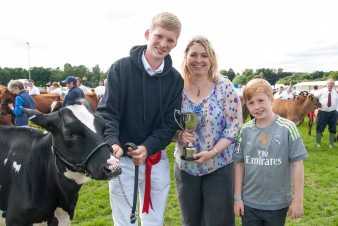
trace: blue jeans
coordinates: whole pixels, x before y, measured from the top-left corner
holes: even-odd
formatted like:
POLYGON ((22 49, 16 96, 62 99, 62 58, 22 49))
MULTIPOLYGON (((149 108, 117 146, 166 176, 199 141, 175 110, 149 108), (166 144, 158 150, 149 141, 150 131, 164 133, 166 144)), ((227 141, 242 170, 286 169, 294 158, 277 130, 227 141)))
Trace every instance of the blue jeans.
POLYGON ((242 225, 245 226, 284 226, 285 224, 288 207, 278 210, 262 210, 249 207, 245 205, 244 208, 244 215, 242 218, 242 225))

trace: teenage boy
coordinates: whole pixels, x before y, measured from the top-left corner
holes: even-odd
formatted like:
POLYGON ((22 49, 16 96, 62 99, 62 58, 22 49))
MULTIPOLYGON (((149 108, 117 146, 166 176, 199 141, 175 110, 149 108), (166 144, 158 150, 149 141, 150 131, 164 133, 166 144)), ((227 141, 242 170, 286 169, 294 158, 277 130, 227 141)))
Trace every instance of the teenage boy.
POLYGON ((165 149, 175 134, 177 127, 174 117, 174 109, 181 109, 183 84, 183 80, 180 74, 172 65, 172 61, 169 53, 176 46, 181 30, 181 24, 178 18, 170 13, 165 12, 157 15, 153 18, 149 29, 145 30, 145 39, 149 41, 147 45, 135 46, 130 50, 130 56, 116 61, 111 67, 108 73, 106 92, 100 106, 97 110, 98 114, 102 115, 106 121, 105 139, 112 147, 117 158, 119 158, 123 169, 122 174, 117 178, 109 181, 110 201, 115 226, 139 225, 137 220, 134 225, 130 223, 130 205, 133 199, 134 177, 135 165, 139 166, 140 217, 143 225, 163 225, 164 219, 164 213, 170 185, 170 170, 169 163, 165 149), (122 147, 128 142, 133 142, 137 147, 136 151, 129 148, 127 153, 123 153, 122 147))

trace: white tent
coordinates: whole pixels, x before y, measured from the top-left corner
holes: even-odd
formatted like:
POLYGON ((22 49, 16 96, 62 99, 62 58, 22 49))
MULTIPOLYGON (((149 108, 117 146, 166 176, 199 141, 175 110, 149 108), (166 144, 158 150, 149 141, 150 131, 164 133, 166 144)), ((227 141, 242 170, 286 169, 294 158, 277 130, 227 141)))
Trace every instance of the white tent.
MULTIPOLYGON (((294 88, 295 86, 297 91, 301 91, 306 90, 304 91, 309 91, 313 90, 313 86, 317 85, 318 87, 318 89, 320 89, 326 86, 326 82, 328 81, 314 81, 310 82, 302 82, 294 85, 294 88)), ((335 81, 336 87, 338 86, 338 81, 335 81)))

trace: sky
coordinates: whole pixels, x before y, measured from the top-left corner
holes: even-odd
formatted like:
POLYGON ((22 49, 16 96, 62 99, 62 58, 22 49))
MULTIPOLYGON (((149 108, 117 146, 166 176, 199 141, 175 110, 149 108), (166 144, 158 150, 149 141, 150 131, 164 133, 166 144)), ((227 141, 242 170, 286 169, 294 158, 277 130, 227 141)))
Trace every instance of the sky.
POLYGON ((215 49, 219 62, 219 69, 227 70, 232 69, 237 73, 241 73, 246 69, 270 68, 275 69, 281 68, 285 71, 290 72, 338 71, 338 4, 333 0, 217 0, 172 0, 168 1, 156 0, 125 0, 121 1, 107 0, 9 0, 0 0, 0 67, 20 67, 25 68, 34 67, 57 68, 63 69, 64 63, 69 63, 74 66, 84 65, 90 69, 96 65, 100 66, 101 70, 107 71, 111 64, 118 59, 129 55, 129 51, 133 45, 142 45, 147 43, 143 33, 149 28, 151 19, 155 14, 165 11, 171 12, 178 16, 182 24, 182 31, 176 47, 171 52, 175 67, 180 71, 184 48, 190 39, 196 35, 203 35, 209 38, 215 49))

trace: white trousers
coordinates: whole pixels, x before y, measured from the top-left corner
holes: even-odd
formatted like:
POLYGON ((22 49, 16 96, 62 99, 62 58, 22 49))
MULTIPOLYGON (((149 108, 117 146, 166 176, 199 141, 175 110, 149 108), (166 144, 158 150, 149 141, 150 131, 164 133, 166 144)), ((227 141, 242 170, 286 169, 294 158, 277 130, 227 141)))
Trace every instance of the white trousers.
MULTIPOLYGON (((139 206, 138 212, 141 219, 141 225, 146 226, 162 226, 164 221, 164 213, 170 187, 170 169, 169 162, 166 151, 162 151, 162 157, 158 164, 152 166, 151 177, 151 193, 150 193, 153 209, 149 208, 149 213, 141 213, 144 199, 145 183, 145 169, 146 165, 145 163, 139 166, 139 206)), ((121 184, 118 178, 114 178, 109 183, 110 204, 112 209, 112 215, 115 226, 126 226, 130 225, 133 226, 138 225, 138 220, 133 224, 130 223, 131 208, 128 204, 121 188, 121 184)), ((119 176, 122 183, 122 187, 127 198, 131 206, 133 202, 135 166, 130 157, 121 157, 120 162, 122 170, 122 174, 119 176)))

